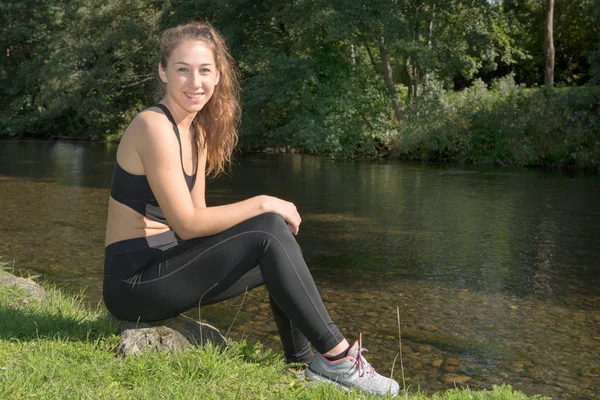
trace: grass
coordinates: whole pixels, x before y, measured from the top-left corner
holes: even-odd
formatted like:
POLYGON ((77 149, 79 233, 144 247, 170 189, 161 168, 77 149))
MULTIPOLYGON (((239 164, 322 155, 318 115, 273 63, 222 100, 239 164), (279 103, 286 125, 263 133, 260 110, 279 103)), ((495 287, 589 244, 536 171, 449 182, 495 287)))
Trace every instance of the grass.
MULTIPOLYGON (((349 393, 324 383, 314 384, 299 380, 288 372, 279 354, 258 344, 233 342, 226 349, 209 345, 176 353, 148 352, 140 356, 125 358, 117 356, 115 349, 119 339, 114 333, 115 328, 103 308, 89 309, 82 304, 83 296, 68 296, 54 286, 45 284, 47 300, 43 302, 33 302, 24 308, 17 307, 19 297, 24 294, 14 287, 0 287, 0 398, 19 399, 23 398, 60 399, 80 398, 107 399, 121 398, 126 399, 162 398, 173 399, 361 399, 375 398, 353 391, 349 393)), ((467 389, 457 389, 429 396, 415 391, 401 394, 398 398, 410 400, 425 399, 453 400, 472 399, 531 399, 507 386, 501 386, 489 391, 474 391, 467 389)))

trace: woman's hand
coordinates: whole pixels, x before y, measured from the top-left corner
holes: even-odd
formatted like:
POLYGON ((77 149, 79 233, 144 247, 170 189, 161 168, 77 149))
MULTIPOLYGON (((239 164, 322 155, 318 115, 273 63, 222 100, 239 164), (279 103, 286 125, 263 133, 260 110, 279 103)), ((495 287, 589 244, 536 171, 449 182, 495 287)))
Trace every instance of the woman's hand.
POLYGON ((289 202, 275 197, 263 195, 262 198, 262 207, 265 212, 273 212, 281 216, 287 224, 291 232, 295 235, 297 235, 299 231, 299 227, 301 223, 301 218, 294 204, 289 202))

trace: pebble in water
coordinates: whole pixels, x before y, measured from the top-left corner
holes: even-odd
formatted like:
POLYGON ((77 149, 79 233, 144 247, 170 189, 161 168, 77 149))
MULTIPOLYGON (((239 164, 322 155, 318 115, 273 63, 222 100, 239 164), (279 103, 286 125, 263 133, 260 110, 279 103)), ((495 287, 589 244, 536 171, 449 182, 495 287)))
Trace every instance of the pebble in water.
POLYGON ((456 383, 463 384, 469 382, 472 378, 468 376, 464 375, 452 374, 448 373, 450 374, 444 374, 441 379, 442 383, 446 385, 451 385, 456 383))

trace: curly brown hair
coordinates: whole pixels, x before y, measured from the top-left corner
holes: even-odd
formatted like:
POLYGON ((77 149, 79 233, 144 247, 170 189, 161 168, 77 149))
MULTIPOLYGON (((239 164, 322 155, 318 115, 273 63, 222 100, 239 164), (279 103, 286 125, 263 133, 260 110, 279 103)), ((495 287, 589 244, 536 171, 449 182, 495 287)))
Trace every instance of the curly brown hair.
POLYGON ((215 86, 214 92, 211 98, 196 116, 193 122, 193 141, 197 150, 206 147, 207 155, 207 167, 206 174, 216 176, 223 172, 230 163, 233 150, 238 140, 238 125, 241 113, 240 100, 239 76, 232 56, 224 39, 210 24, 197 22, 191 22, 165 30, 160 42, 160 63, 165 70, 172 51, 184 40, 196 40, 204 42, 212 50, 220 77, 219 84, 215 86))

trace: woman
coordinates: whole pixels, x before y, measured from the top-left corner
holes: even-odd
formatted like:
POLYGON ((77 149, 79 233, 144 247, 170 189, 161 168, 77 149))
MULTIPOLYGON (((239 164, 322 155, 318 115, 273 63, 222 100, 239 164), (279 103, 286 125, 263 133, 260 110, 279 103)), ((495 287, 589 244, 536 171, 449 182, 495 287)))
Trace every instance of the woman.
POLYGON ((268 290, 272 311, 280 334, 287 362, 308 364, 306 374, 312 380, 325 380, 347 387, 356 387, 369 393, 398 394, 398 383, 376 373, 363 358, 361 343, 349 344, 332 321, 326 310, 294 237, 298 233, 301 219, 293 203, 263 195, 232 204, 207 208, 205 201, 205 175, 221 173, 228 163, 237 140, 236 125, 239 119, 238 82, 232 59, 223 38, 209 25, 190 23, 166 30, 161 39, 158 73, 164 85, 164 96, 159 103, 139 113, 125 131, 118 149, 111 188, 106 236, 104 288, 104 300, 109 311, 119 318, 134 321, 151 321, 169 318, 196 306, 222 301, 265 283, 268 290), (320 352, 313 357, 311 344, 320 352))

